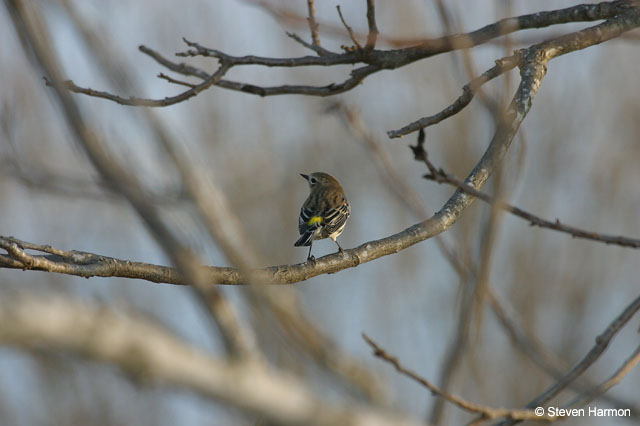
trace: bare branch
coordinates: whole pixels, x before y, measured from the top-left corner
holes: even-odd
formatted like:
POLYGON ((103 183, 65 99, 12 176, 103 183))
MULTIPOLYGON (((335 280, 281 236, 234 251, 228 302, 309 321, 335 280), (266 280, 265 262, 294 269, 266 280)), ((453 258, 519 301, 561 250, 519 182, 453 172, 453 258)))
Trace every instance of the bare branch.
POLYGON ((352 42, 353 42, 357 49, 362 49, 361 45, 355 37, 352 29, 346 22, 341 11, 340 5, 336 5, 336 8, 338 12, 341 21, 343 25, 347 31, 352 42))
MULTIPOLYGON (((277 20, 285 24, 300 26, 298 27, 308 26, 308 22, 307 17, 295 13, 285 8, 278 8, 271 2, 255 0, 247 0, 248 4, 253 4, 261 8, 277 20)), ((397 48, 403 48, 427 44, 435 39, 432 37, 412 37, 402 38, 378 34, 378 43, 382 42, 390 46, 397 48)), ((514 33, 517 30, 511 30, 514 23, 514 19, 519 19, 528 20, 528 16, 524 15, 517 18, 507 18, 483 28, 492 28, 504 24, 510 27, 497 31, 500 35, 499 37, 514 33), (503 35, 502 31, 511 31, 503 35)), ((345 37, 343 27, 329 22, 321 22, 322 34, 335 37, 345 37)), ((587 18, 589 13, 584 13, 583 5, 571 7, 571 11, 576 13, 577 22, 586 22, 595 20, 587 18)), ((527 45, 538 43, 541 41, 541 36, 526 36, 512 41, 516 44, 527 45)), ((637 42, 640 38, 640 34, 634 33, 628 33, 620 36, 618 39, 624 41, 637 42)), ((498 39, 490 39, 487 43, 498 45, 506 45, 505 41, 498 39)), ((562 35, 558 33, 553 33, 542 36, 546 39, 558 38, 562 35)), ((353 32, 356 38, 367 39, 367 33, 363 33, 353 32)), ((566 23, 568 22, 556 22, 558 23, 547 25, 543 25, 534 28, 543 28, 552 25, 557 25, 566 23)), ((604 17, 601 19, 608 19, 604 17)))
POLYGON ((198 85, 193 85, 192 88, 178 95, 161 99, 149 99, 133 97, 125 98, 105 92, 80 87, 76 85, 70 80, 65 81, 60 84, 52 82, 45 78, 46 86, 52 86, 57 85, 75 93, 81 93, 86 95, 110 100, 122 105, 133 106, 162 107, 177 104, 197 95, 201 92, 216 84, 232 66, 223 60, 218 70, 198 85))
POLYGON ((305 41, 296 34, 290 32, 286 32, 286 35, 306 48, 307 48, 316 52, 320 55, 335 55, 338 53, 333 52, 322 47, 311 44, 305 41))
MULTIPOLYGON (((626 27, 616 35, 607 36, 611 38, 639 25, 636 18, 632 17, 631 6, 626 0, 618 0, 597 4, 588 4, 505 19, 471 32, 427 40, 415 46, 393 50, 357 49, 339 54, 331 52, 317 56, 307 56, 295 58, 269 58, 250 55, 241 57, 235 57, 214 49, 210 49, 193 42, 186 42, 195 49, 177 54, 181 56, 201 56, 216 57, 233 66, 246 65, 260 65, 272 67, 327 66, 343 64, 367 64, 352 71, 352 77, 342 83, 321 86, 287 85, 271 87, 264 87, 221 79, 215 84, 220 87, 261 96, 267 96, 287 94, 298 94, 314 96, 328 96, 350 90, 372 73, 385 69, 394 69, 439 54, 472 47, 482 44, 501 36, 525 29, 540 28, 559 24, 607 19, 625 15, 627 23, 626 27)), ((170 69, 188 75, 196 75, 203 79, 209 79, 209 74, 188 65, 173 63, 147 48, 142 47, 139 49, 150 55, 170 69)), ((120 102, 126 105, 139 105, 124 98, 93 90, 76 88, 76 92, 120 102)), ((373 13, 368 13, 369 30, 368 43, 373 43, 377 30, 373 13)), ((368 0, 368 12, 373 11, 373 2, 368 0)), ((318 52, 313 46, 303 42, 304 45, 318 52)), ((299 43, 303 40, 294 37, 299 43)))
MULTIPOLYGON (((577 364, 559 380, 532 401, 526 405, 526 408, 532 409, 543 405, 553 398, 575 380, 602 355, 611 341, 620 330, 634 315, 640 308, 640 295, 626 307, 595 340, 595 344, 582 360, 577 364)), ((500 424, 502 426, 512 425, 518 422, 509 420, 500 424)))
MULTIPOLYGON (((567 363, 562 359, 550 351, 533 335, 522 325, 518 326, 513 318, 507 314, 506 310, 496 294, 491 287, 489 287, 488 296, 489 305, 514 345, 520 352, 526 356, 539 368, 555 380, 560 379, 565 371, 569 368, 567 363)), ((629 408, 633 417, 640 416, 640 407, 634 402, 625 401, 608 394, 602 394, 597 397, 618 408, 629 408)), ((574 390, 578 392, 587 393, 590 388, 595 388, 595 385, 584 376, 568 385, 574 390)))
POLYGON ((375 46, 378 34, 378 29, 376 24, 375 11, 375 0, 367 0, 367 9, 366 13, 369 30, 365 47, 366 49, 370 49, 372 50, 375 46))
MULTIPOLYGON (((10 237, 0 237, 0 247, 8 252, 7 256, 0 254, 0 267, 15 269, 31 270, 51 272, 88 278, 93 277, 117 277, 147 280, 151 282, 184 285, 188 283, 175 268, 126 260, 80 251, 69 251, 67 257, 32 255, 27 253, 10 237)), ((422 240, 436 235, 443 231, 443 227, 452 225, 448 216, 441 215, 437 218, 428 219, 426 223, 418 224, 404 231, 381 240, 370 241, 356 248, 318 258, 313 262, 276 266, 251 270, 251 276, 262 284, 293 284, 319 275, 333 273, 365 263, 387 255, 393 254, 422 240), (420 229, 420 234, 415 233, 420 229)), ((242 275, 237 268, 227 267, 203 267, 201 272, 209 284, 242 285, 247 284, 247 278, 242 275)), ((32 244, 30 249, 42 251, 39 245, 32 244)))
POLYGON ((241 56, 232 56, 218 50, 205 47, 198 43, 183 38, 184 42, 194 50, 176 53, 177 57, 190 57, 199 56, 216 58, 225 63, 235 66, 258 65, 269 67, 294 67, 317 66, 329 66, 349 64, 354 64, 360 62, 357 54, 353 53, 333 54, 325 56, 306 56, 290 58, 274 58, 251 55, 241 56))
POLYGON ((566 405, 569 407, 577 407, 584 406, 605 393, 620 382, 640 361, 640 347, 639 345, 611 377, 601 384, 579 396, 573 401, 566 405))
MULTIPOLYGON (((392 194, 410 210, 417 219, 425 218, 430 214, 424 204, 419 193, 409 184, 404 176, 397 168, 380 140, 370 131, 358 113, 352 108, 340 102, 332 102, 325 111, 336 113, 347 129, 365 143, 367 152, 375 159, 379 169, 392 194)), ((466 267, 454 249, 449 246, 441 235, 434 237, 439 249, 454 270, 461 276, 467 275, 466 267)))
MULTIPOLYGON (((315 261, 302 264, 268 268, 255 271, 256 277, 260 277, 261 283, 289 283, 301 281, 325 273, 331 273, 379 258, 386 255, 392 254, 432 237, 451 227, 473 200, 471 196, 458 190, 437 213, 428 219, 392 236, 366 243, 354 249, 326 256, 315 261)), ((519 127, 528 112, 546 70, 545 63, 536 62, 527 57, 527 70, 513 99, 489 146, 482 158, 467 178, 467 182, 473 183, 476 188, 480 188, 503 158, 519 127)), ((243 282, 237 270, 226 270, 216 269, 216 280, 211 282, 230 284, 236 284, 243 282)), ((376 71, 371 67, 366 67, 369 73, 376 71)))
POLYGON ((113 364, 142 385, 176 387, 196 392, 200 395, 227 403, 239 409, 263 416, 277 424, 298 425, 386 425, 390 424, 417 425, 417 422, 351 401, 341 404, 329 403, 310 392, 307 386, 293 376, 275 371, 262 364, 247 362, 226 362, 213 357, 184 341, 148 318, 110 310, 105 307, 93 307, 59 298, 45 298, 23 297, 12 300, 3 300, 0 304, 0 342, 32 350, 62 351, 104 363, 113 364))
POLYGON ((614 245, 632 248, 640 248, 640 239, 636 239, 623 236, 615 236, 589 231, 563 224, 557 219, 554 221, 549 221, 484 193, 476 189, 467 183, 445 172, 442 168, 438 169, 432 164, 428 157, 426 150, 424 150, 424 131, 420 128, 420 134, 417 145, 411 147, 416 159, 425 163, 431 172, 423 177, 441 183, 447 183, 456 187, 460 190, 489 204, 513 214, 527 221, 533 226, 550 229, 570 234, 574 237, 592 240, 614 245))
POLYGON ((412 371, 402 366, 396 358, 390 355, 369 337, 365 334, 361 334, 363 338, 371 347, 375 356, 382 359, 394 366, 397 371, 426 387, 434 395, 439 396, 468 412, 480 414, 483 420, 497 419, 504 418, 518 420, 528 420, 544 422, 551 422, 560 419, 558 416, 538 415, 532 410, 496 408, 485 406, 470 402, 450 393, 442 391, 436 386, 412 371))
MULTIPOLYGON (((194 288, 197 299, 210 314, 220 330, 225 344, 232 354, 241 359, 255 359, 259 357, 253 334, 244 326, 228 303, 216 294, 208 285, 199 257, 181 243, 164 223, 157 209, 151 204, 147 193, 143 191, 138 180, 119 163, 85 122, 78 107, 69 94, 60 84, 60 65, 50 53, 52 51, 46 31, 37 9, 31 9, 29 4, 13 0, 7 0, 7 7, 17 32, 23 41, 32 50, 34 62, 51 78, 58 101, 67 124, 79 146, 84 150, 92 164, 106 182, 126 198, 142 219, 152 235, 178 269, 179 275, 194 288)), ((33 262, 15 242, 16 241, 1 242, 6 250, 21 262, 33 262)), ((213 83, 217 75, 213 74, 202 85, 213 83)), ((222 64, 221 69, 228 66, 222 64)))
POLYGON ((307 0, 308 14, 307 22, 308 21, 312 42, 308 47, 313 50, 317 53, 322 56, 331 54, 333 53, 321 47, 318 31, 319 26, 315 18, 315 13, 314 0, 307 0))
POLYGON ((197 85, 190 83, 178 80, 175 79, 163 73, 158 73, 158 78, 164 79, 171 83, 186 86, 191 88, 195 88, 197 85))
MULTIPOLYGON (((342 93, 352 89, 364 80, 368 76, 380 70, 376 67, 372 66, 365 66, 351 71, 351 77, 341 83, 334 83, 324 86, 284 85, 279 86, 265 87, 231 81, 223 79, 219 80, 216 86, 228 89, 261 96, 267 96, 293 94, 301 94, 324 97, 342 93)), ((210 77, 206 72, 195 67, 181 63, 176 63, 169 60, 153 50, 145 46, 140 46, 139 50, 149 55, 159 63, 174 71, 185 75, 194 76, 203 79, 210 77)))
POLYGON ((453 103, 438 113, 431 116, 422 118, 400 129, 392 131, 386 132, 390 138, 395 138, 403 136, 415 131, 438 123, 458 113, 468 105, 474 97, 478 89, 486 83, 508 71, 518 66, 520 59, 518 54, 496 60, 496 65, 474 79, 464 86, 462 95, 456 99, 453 103))
POLYGON ((203 80, 208 79, 210 75, 205 71, 193 66, 183 63, 176 63, 169 60, 157 52, 143 45, 141 45, 137 48, 142 52, 153 58, 158 63, 173 71, 184 75, 197 77, 203 80))
MULTIPOLYGON (((474 187, 480 188, 503 157, 520 125, 530 108, 546 70, 546 62, 552 58, 571 51, 601 42, 626 30, 631 26, 640 24, 639 12, 634 9, 629 14, 623 15, 599 25, 567 36, 560 40, 555 40, 536 46, 523 54, 522 73, 523 77, 517 92, 484 155, 465 181, 474 187)), ((308 263, 267 268, 256 272, 264 283, 289 283, 301 281, 320 274, 335 272, 394 253, 432 237, 449 228, 458 218, 462 212, 474 199, 459 189, 434 216, 401 232, 386 238, 369 242, 353 249, 323 257, 312 264, 308 263)), ((215 279, 207 281, 228 284, 237 284, 242 282, 238 270, 216 268, 214 273, 215 279)), ((368 67, 367 73, 376 71, 368 67)), ((352 84, 357 84, 352 76, 352 84)))
POLYGON ((314 0, 307 0, 308 12, 309 15, 308 20, 313 44, 320 47, 320 42, 318 34, 318 25, 315 19, 314 0))

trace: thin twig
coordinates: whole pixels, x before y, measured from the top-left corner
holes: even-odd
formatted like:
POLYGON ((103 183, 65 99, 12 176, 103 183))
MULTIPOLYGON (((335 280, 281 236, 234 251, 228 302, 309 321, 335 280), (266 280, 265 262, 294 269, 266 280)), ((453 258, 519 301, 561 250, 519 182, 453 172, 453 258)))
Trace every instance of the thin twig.
MULTIPOLYGON (((568 372, 555 383, 533 400, 527 404, 525 408, 532 409, 536 407, 542 406, 553 398, 579 377, 588 368, 599 359, 606 349, 611 341, 622 328, 640 309, 640 295, 628 305, 609 325, 601 334, 596 337, 595 344, 582 360, 578 363, 568 372)), ((519 422, 516 420, 508 420, 500 424, 500 426, 509 426, 519 422)))
POLYGON ((570 234, 574 237, 592 240, 602 242, 606 244, 616 245, 633 248, 640 248, 640 239, 636 239, 623 236, 616 236, 598 233, 563 224, 557 219, 552 222, 497 199, 480 191, 469 184, 446 172, 441 168, 437 170, 428 157, 427 151, 424 148, 424 131, 420 129, 417 145, 411 147, 416 158, 420 161, 424 162, 428 168, 430 173, 424 176, 426 179, 433 180, 439 183, 446 183, 456 187, 463 192, 473 196, 487 203, 495 206, 528 221, 531 225, 554 230, 570 234))
POLYGON ((539 416, 532 410, 496 408, 485 406, 470 402, 450 393, 442 391, 436 386, 416 373, 402 366, 398 359, 390 355, 368 336, 363 333, 362 337, 371 347, 375 356, 391 364, 399 372, 424 386, 434 395, 441 397, 462 409, 469 412, 479 414, 486 420, 503 418, 519 420, 528 420, 546 422, 553 422, 561 417, 545 415, 539 416))
POLYGON ((315 51, 319 55, 323 56, 334 55, 338 54, 322 47, 314 45, 305 41, 295 33, 287 32, 286 31, 286 35, 306 48, 315 51))
MULTIPOLYGON (((558 380, 568 368, 567 363, 548 350, 531 332, 516 324, 516 322, 506 311, 503 304, 493 290, 489 287, 488 297, 490 305, 498 320, 505 330, 516 348, 527 357, 539 368, 555 380, 558 380)), ((640 408, 636 403, 622 400, 609 394, 602 394, 597 397, 617 408, 629 408, 633 417, 640 416, 640 408)), ((584 377, 570 384, 571 389, 578 392, 587 393, 588 389, 597 387, 584 377)))
POLYGON ((598 386, 578 396, 571 402, 567 404, 567 407, 578 407, 586 405, 592 401, 605 393, 620 382, 640 361, 640 345, 634 351, 616 371, 610 378, 598 386))
POLYGON ((209 48, 204 46, 199 43, 183 38, 183 41, 192 49, 182 52, 175 53, 179 57, 190 57, 199 56, 216 58, 233 66, 246 66, 259 65, 269 67, 295 67, 318 66, 329 66, 351 64, 359 63, 358 56, 354 53, 336 53, 325 56, 305 56, 289 58, 276 58, 252 55, 242 56, 235 56, 227 54, 219 50, 209 48))
POLYGON ((314 0, 307 0, 308 12, 308 22, 311 34, 312 44, 314 46, 320 47, 320 41, 318 33, 318 24, 315 19, 315 13, 314 0))
POLYGON ((357 49, 362 49, 362 47, 358 41, 355 37, 352 29, 346 22, 341 11, 341 9, 340 5, 336 5, 336 8, 339 15, 341 21, 343 25, 347 31, 352 42, 353 42, 357 49))
POLYGON ((200 84, 192 86, 192 88, 178 95, 161 99, 150 99, 134 97, 124 98, 110 93, 77 86, 73 81, 69 80, 62 82, 53 82, 46 78, 44 79, 47 86, 59 86, 65 89, 73 92, 110 100, 119 104, 129 106, 163 107, 176 104, 184 101, 217 84, 231 67, 231 64, 222 61, 221 65, 216 72, 212 74, 200 84))
POLYGON ((496 65, 471 81, 463 87, 463 93, 450 105, 434 115, 422 118, 407 125, 398 130, 388 131, 387 133, 390 138, 397 138, 438 123, 458 113, 468 105, 473 99, 479 88, 486 83, 519 65, 519 56, 518 54, 496 60, 496 65))
POLYGON ((186 82, 179 80, 173 78, 163 73, 158 73, 158 78, 164 79, 171 83, 179 85, 181 85, 192 88, 195 88, 196 86, 195 84, 186 82))

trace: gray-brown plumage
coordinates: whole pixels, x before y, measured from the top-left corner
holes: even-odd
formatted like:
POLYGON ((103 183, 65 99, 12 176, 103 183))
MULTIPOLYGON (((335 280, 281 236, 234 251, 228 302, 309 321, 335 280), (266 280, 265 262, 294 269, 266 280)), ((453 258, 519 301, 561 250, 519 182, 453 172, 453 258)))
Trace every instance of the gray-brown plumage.
POLYGON ((343 231, 350 214, 350 207, 343 189, 337 180, 328 174, 320 172, 316 172, 309 175, 301 174, 309 183, 310 193, 301 209, 299 219, 299 232, 301 236, 294 246, 310 246, 308 260, 312 260, 311 251, 313 241, 330 237, 339 247, 339 251, 343 250, 336 239, 343 231))

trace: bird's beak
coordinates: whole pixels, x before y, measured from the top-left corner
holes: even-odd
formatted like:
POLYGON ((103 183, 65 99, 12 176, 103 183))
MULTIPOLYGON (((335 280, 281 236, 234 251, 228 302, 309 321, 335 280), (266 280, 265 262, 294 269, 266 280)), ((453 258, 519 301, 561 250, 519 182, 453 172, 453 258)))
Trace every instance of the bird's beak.
POLYGON ((299 174, 308 181, 309 180, 309 176, 305 174, 299 174))

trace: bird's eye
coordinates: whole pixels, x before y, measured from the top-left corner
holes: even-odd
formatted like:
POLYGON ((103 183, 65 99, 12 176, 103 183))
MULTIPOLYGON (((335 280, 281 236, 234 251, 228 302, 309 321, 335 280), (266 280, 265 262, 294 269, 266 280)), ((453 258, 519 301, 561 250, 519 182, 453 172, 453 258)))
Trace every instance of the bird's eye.
POLYGON ((317 179, 313 177, 310 178, 310 182, 311 184, 315 184, 317 183, 317 179))

